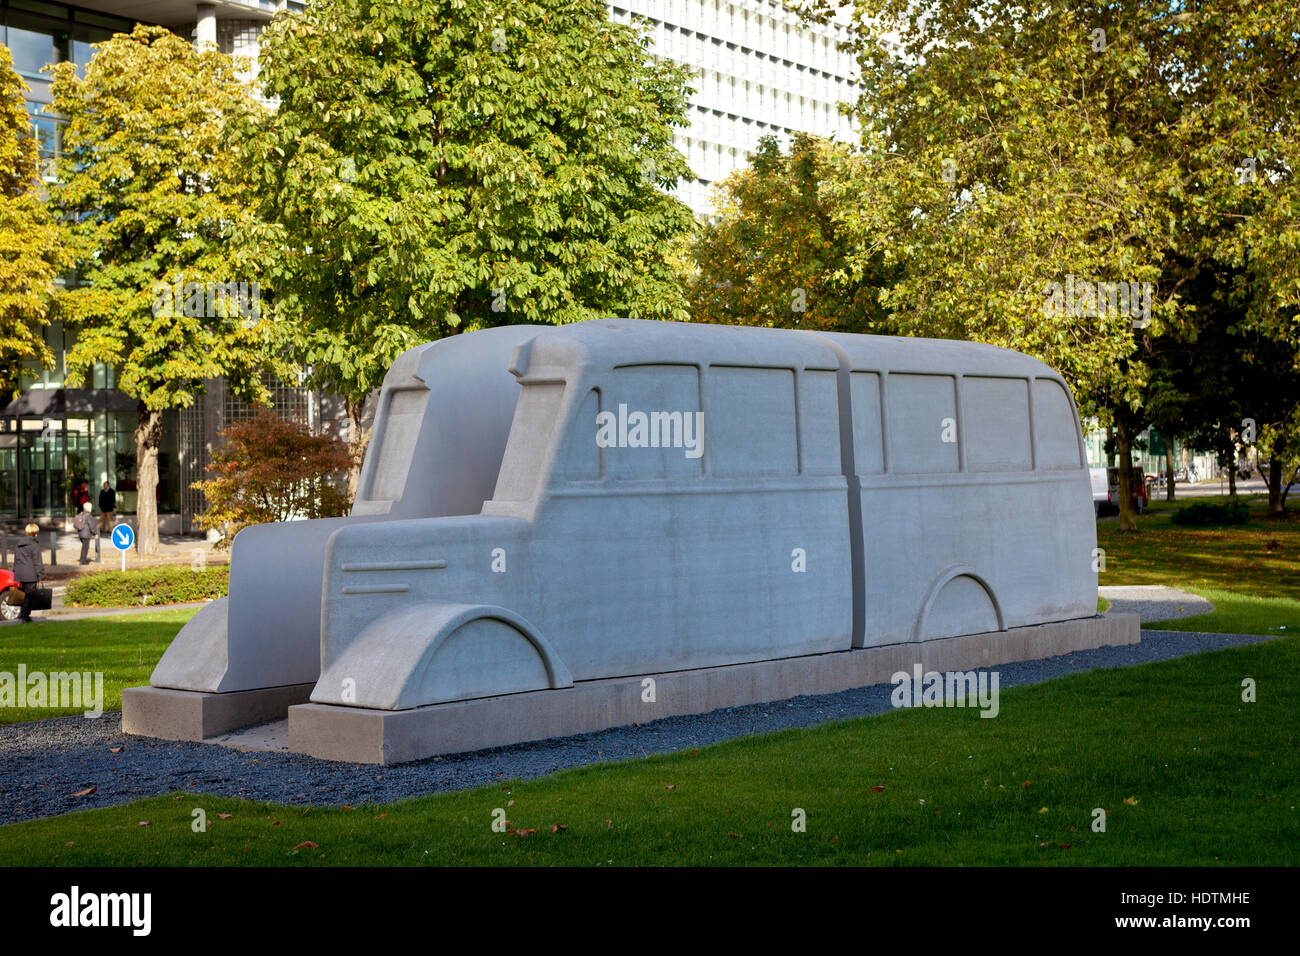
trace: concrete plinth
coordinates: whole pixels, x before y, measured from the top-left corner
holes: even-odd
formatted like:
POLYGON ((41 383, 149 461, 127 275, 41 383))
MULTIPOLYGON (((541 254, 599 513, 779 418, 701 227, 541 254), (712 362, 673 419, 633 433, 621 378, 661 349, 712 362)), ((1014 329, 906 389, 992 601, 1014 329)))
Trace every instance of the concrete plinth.
POLYGON ((393 764, 435 756, 594 731, 664 718, 808 695, 831 693, 890 681, 891 675, 920 663, 925 671, 958 671, 1046 657, 1098 647, 1138 643, 1140 639, 1139 618, 1134 614, 1102 616, 944 639, 729 666, 579 682, 570 687, 391 711, 307 703, 289 707, 289 750, 325 759, 374 764, 393 764))
POLYGON ((123 730, 127 733, 173 740, 202 741, 241 728, 284 717, 290 705, 308 702, 314 683, 292 685, 226 693, 207 693, 149 687, 126 688, 123 692, 123 730))

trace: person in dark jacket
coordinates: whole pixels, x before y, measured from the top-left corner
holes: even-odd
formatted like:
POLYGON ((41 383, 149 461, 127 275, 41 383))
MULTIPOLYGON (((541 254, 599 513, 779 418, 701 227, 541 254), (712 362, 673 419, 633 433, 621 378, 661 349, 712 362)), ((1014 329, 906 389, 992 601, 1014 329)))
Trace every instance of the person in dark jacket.
POLYGON ((111 531, 114 514, 116 507, 116 493, 106 479, 99 494, 99 506, 100 510, 99 529, 101 534, 111 531))
POLYGON ((19 539, 14 548, 13 566, 12 571, 26 597, 20 610, 19 619, 24 622, 31 622, 31 598, 33 590, 44 575, 43 563, 37 538, 39 527, 36 523, 29 523, 25 529, 25 537, 19 539))

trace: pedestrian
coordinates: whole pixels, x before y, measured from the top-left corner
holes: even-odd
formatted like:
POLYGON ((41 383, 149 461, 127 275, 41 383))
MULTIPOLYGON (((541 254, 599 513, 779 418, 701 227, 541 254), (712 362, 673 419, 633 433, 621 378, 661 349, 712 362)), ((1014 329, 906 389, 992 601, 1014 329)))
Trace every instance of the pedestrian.
POLYGON ((116 492, 105 479, 99 498, 99 506, 100 510, 99 523, 99 530, 101 534, 111 532, 113 518, 116 507, 116 492))
POLYGON ((90 501, 90 494, 88 488, 88 482, 84 479, 78 479, 75 485, 74 492, 74 505, 77 511, 82 510, 82 506, 90 501))
POLYGON ((92 511, 92 504, 88 501, 84 503, 83 508, 74 519, 74 527, 81 542, 81 554, 79 563, 83 565, 89 564, 88 551, 91 541, 95 535, 95 521, 92 511))
POLYGON ((13 566, 12 571, 25 595, 20 611, 19 620, 26 623, 31 622, 32 599, 35 588, 45 574, 39 545, 36 539, 39 532, 39 525, 30 522, 25 528, 25 537, 19 539, 14 548, 13 566))

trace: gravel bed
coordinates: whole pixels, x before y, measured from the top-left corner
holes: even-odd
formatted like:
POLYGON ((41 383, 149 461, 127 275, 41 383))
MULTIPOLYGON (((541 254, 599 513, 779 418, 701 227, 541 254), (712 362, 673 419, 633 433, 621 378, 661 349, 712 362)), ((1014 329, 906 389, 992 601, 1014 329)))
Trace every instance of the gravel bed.
MULTIPOLYGON (((305 805, 360 805, 480 786, 511 778, 535 778, 571 767, 624 760, 707 745, 735 737, 890 711, 891 683, 827 695, 803 696, 780 702, 717 710, 706 714, 668 718, 651 723, 386 767, 328 762, 297 754, 238 751, 212 744, 164 741, 122 734, 120 712, 109 712, 99 719, 69 717, 0 726, 0 824, 125 803, 143 797, 183 791, 305 805), (72 794, 95 786, 95 793, 77 798, 72 794)), ((1143 631, 1140 644, 1103 648, 996 667, 1001 687, 1028 684, 1098 668, 1124 666, 1268 640, 1267 636, 1143 631)))
POLYGON ((1099 594, 1111 604, 1107 613, 1138 613, 1142 623, 1170 620, 1208 613, 1214 610, 1214 605, 1200 596, 1167 586, 1109 586, 1099 588, 1099 594))

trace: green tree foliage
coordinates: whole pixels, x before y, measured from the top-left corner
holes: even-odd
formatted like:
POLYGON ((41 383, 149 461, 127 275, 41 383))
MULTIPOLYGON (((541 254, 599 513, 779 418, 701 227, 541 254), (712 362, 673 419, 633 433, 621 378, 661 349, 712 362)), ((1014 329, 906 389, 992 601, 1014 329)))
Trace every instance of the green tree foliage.
POLYGON ((886 331, 886 316, 878 301, 879 290, 891 284, 877 261, 861 264, 849 261, 849 247, 835 205, 828 195, 830 185, 851 175, 850 168, 857 158, 848 146, 808 134, 795 133, 789 151, 784 154, 775 138, 763 137, 749 166, 724 179, 714 191, 718 220, 701 228, 692 249, 695 269, 687 282, 693 320, 728 324, 807 328, 853 332, 886 331))
POLYGON ((239 530, 250 525, 299 519, 345 516, 351 502, 340 486, 351 464, 347 446, 335 436, 313 435, 299 422, 282 420, 266 409, 253 417, 222 430, 223 446, 213 453, 208 470, 212 477, 193 486, 205 495, 207 508, 195 521, 203 529, 218 529, 223 536, 218 546, 228 547, 239 530))
POLYGON ((639 33, 608 20, 604 6, 592 0, 313 0, 304 13, 279 16, 262 36, 261 80, 279 108, 248 136, 257 157, 252 169, 265 230, 259 235, 278 314, 295 328, 298 358, 312 373, 311 383, 344 396, 358 439, 363 404, 397 354, 414 345, 461 331, 509 323, 564 323, 614 314, 651 318, 686 318, 684 296, 666 256, 693 222, 688 207, 660 191, 689 172, 671 143, 672 126, 684 124, 686 73, 678 67, 651 63, 639 33))
POLYGON ((42 336, 42 328, 49 320, 56 280, 67 263, 56 224, 38 195, 37 146, 23 102, 27 86, 14 69, 8 48, 0 45, 0 395, 8 396, 18 390, 23 360, 34 359, 48 366, 53 358, 42 336))
MULTIPOLYGON (((837 196, 855 254, 863 263, 880 255, 904 274, 882 299, 901 328, 919 334, 978 339, 1034 353, 1067 374, 1083 407, 1115 425, 1120 464, 1121 528, 1136 529, 1129 497, 1131 440, 1144 421, 1152 337, 1171 333, 1193 342, 1198 305, 1186 297, 1187 280, 1210 262, 1241 266, 1248 295, 1244 321, 1280 336, 1296 336, 1300 285, 1296 123, 1300 74, 1295 68, 1300 21, 1293 6, 1279 1, 1212 0, 1192 10, 1157 0, 1089 4, 1056 0, 1028 7, 1011 0, 858 0, 851 10, 864 88, 858 107, 866 160, 837 196), (1049 283, 1152 283, 1151 310, 1122 311, 1048 298, 1049 283), (895 30, 904 46, 901 58, 891 55, 876 41, 895 30)), ((825 13, 835 0, 813 4, 825 13)))
POLYGON ((236 63, 215 51, 197 52, 190 43, 161 28, 138 26, 132 34, 118 34, 99 46, 80 80, 70 62, 55 66, 52 88, 55 109, 67 118, 58 183, 51 188, 51 200, 66 219, 65 238, 81 280, 62 297, 65 316, 78 337, 66 357, 70 385, 83 381, 96 362, 115 366, 117 388, 139 401, 140 417, 136 432, 140 549, 147 555, 157 548, 156 485, 163 410, 189 406, 203 390, 205 379, 225 376, 234 392, 263 402, 267 396, 258 376, 269 365, 276 329, 259 315, 251 283, 257 278, 257 261, 239 237, 248 229, 248 217, 240 199, 247 164, 228 141, 228 127, 237 118, 244 122, 260 108, 236 76, 236 63))

